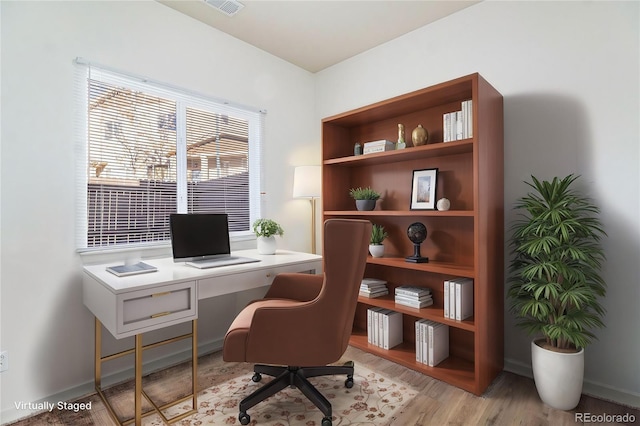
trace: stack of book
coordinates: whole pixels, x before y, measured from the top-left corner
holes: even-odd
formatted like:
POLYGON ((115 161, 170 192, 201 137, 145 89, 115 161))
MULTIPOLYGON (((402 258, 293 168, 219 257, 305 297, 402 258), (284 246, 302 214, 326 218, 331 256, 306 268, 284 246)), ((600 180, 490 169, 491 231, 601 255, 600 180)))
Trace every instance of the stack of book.
POLYGON ((422 308, 433 304, 430 288, 426 288, 407 285, 403 285, 395 288, 395 303, 415 308, 422 308))
POLYGON ((361 283, 359 293, 359 295, 364 297, 373 298, 379 297, 388 294, 387 282, 383 280, 372 278, 364 278, 361 283))
POLYGON ((402 314, 391 310, 378 307, 374 307, 367 310, 367 331, 368 343, 384 349, 389 349, 395 347, 403 342, 402 327, 402 314))
POLYGON ((437 365, 449 356, 449 326, 433 321, 422 319, 415 322, 415 337, 416 361, 427 365, 433 367, 437 365))
POLYGON ((395 150, 395 145, 393 141, 387 140, 379 140, 377 141, 372 141, 364 143, 363 153, 366 154, 395 150))
POLYGON ((462 101, 462 110, 449 113, 443 114, 443 142, 449 142, 473 137, 472 101, 472 100, 462 101))
POLYGON ((473 310, 474 301, 473 280, 469 278, 459 278, 444 281, 444 307, 444 317, 447 318, 461 321, 472 316, 474 309, 473 310))

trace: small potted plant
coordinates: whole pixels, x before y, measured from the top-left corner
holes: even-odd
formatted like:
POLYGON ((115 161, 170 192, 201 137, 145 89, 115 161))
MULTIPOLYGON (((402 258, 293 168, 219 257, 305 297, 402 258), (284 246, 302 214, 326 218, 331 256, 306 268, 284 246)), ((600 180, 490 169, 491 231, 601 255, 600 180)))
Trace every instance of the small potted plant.
POLYGON ((538 393, 544 403, 558 409, 570 410, 577 406, 582 392, 584 361, 584 349, 595 337, 591 329, 604 326, 602 319, 604 309, 598 299, 605 296, 605 283, 599 273, 604 256, 600 242, 605 233, 598 218, 599 209, 587 198, 571 187, 577 176, 569 175, 564 178, 554 178, 551 182, 539 180, 532 176, 533 183, 526 182, 534 190, 519 199, 515 208, 523 213, 512 225, 511 247, 515 253, 510 266, 508 297, 511 301, 510 310, 518 317, 518 325, 535 336, 531 343, 533 376, 538 393))
POLYGON ((276 243, 275 236, 282 236, 284 232, 281 226, 276 222, 270 219, 257 219, 253 224, 253 231, 257 237, 257 249, 259 254, 275 254, 276 250, 276 243))
POLYGON ((371 236, 370 240, 369 251, 373 257, 382 257, 384 253, 384 248, 383 241, 389 236, 382 225, 373 224, 372 227, 371 236))
POLYGON ((374 210, 377 201, 381 195, 370 187, 362 188, 361 186, 357 188, 353 188, 349 190, 350 195, 355 201, 357 210, 362 211, 367 211, 374 210))

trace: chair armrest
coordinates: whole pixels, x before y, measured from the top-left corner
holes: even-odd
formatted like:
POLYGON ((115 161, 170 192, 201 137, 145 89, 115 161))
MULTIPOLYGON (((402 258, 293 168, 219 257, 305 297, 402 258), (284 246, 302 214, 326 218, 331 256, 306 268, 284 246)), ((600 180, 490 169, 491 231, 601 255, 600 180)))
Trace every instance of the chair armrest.
POLYGON ((303 302, 312 300, 316 298, 320 292, 324 281, 324 276, 301 273, 281 273, 276 276, 264 298, 269 299, 273 298, 294 300, 303 302))

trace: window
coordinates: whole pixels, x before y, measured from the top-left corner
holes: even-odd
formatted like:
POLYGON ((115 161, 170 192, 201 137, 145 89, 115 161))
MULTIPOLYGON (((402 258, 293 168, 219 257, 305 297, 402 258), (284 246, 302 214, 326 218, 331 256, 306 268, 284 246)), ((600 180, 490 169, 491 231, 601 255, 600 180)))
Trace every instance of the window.
POLYGON ((79 248, 102 248, 144 243, 165 242, 170 239, 169 218, 170 213, 228 213, 231 235, 249 233, 251 223, 260 216, 262 112, 234 106, 175 88, 89 65, 81 73, 85 134, 82 149, 84 161, 79 171, 80 189, 79 248))

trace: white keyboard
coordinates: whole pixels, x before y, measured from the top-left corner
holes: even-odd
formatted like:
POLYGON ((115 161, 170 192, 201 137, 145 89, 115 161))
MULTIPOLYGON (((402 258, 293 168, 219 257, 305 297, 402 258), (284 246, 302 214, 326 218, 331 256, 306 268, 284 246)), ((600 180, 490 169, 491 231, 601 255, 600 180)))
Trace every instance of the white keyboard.
POLYGON ((187 265, 202 269, 241 264, 259 262, 259 260, 251 258, 231 256, 226 258, 216 259, 203 260, 199 261, 186 262, 187 265))

